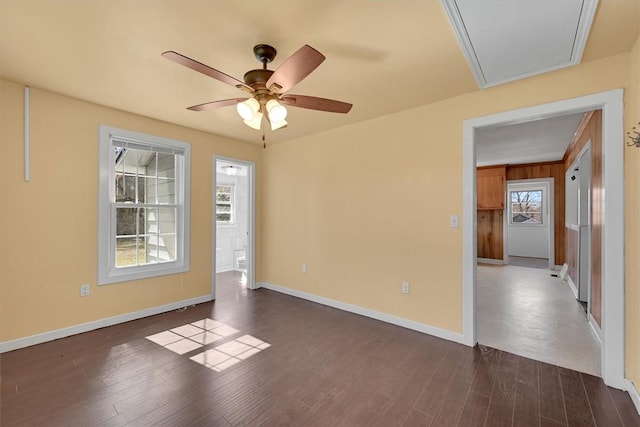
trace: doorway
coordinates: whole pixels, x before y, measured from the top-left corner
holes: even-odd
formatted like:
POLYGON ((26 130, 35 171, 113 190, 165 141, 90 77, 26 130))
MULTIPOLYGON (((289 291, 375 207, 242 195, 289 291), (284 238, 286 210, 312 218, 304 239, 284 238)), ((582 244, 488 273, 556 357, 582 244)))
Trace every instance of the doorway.
POLYGON ((476 325, 476 275, 477 271, 476 184, 475 131, 479 128, 517 123, 552 117, 557 115, 590 111, 599 109, 603 110, 602 133, 603 173, 603 190, 607 196, 602 203, 602 211, 607 220, 602 225, 601 259, 602 275, 602 334, 603 338, 601 372, 604 382, 613 388, 626 389, 627 385, 624 375, 624 240, 623 145, 619 143, 623 133, 623 90, 617 89, 606 92, 465 120, 463 124, 463 225, 463 327, 463 340, 468 346, 477 344, 476 325))
POLYGON ((536 268, 555 269, 554 226, 554 197, 550 197, 554 192, 554 178, 540 179, 516 180, 507 181, 507 213, 505 220, 504 258, 507 264, 529 266, 536 268))
POLYGON ((254 163, 220 156, 214 157, 212 221, 214 225, 213 230, 213 266, 212 295, 214 299, 221 290, 220 285, 224 283, 224 291, 234 293, 255 288, 255 184, 254 163))

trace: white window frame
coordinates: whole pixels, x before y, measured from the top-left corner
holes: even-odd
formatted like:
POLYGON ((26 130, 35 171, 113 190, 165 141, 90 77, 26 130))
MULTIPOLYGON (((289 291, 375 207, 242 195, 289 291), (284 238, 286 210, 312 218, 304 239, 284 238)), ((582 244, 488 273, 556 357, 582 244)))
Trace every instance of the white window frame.
POLYGON ((217 183, 216 186, 216 198, 215 203, 216 207, 215 218, 215 223, 219 226, 231 226, 235 225, 235 195, 236 189, 234 183, 217 183), (231 187, 231 194, 229 203, 230 209, 230 220, 226 222, 222 221, 218 221, 217 216, 218 215, 217 208, 218 203, 217 198, 217 191, 218 187, 231 187))
POLYGON ((184 142, 101 125, 99 129, 99 189, 98 212, 98 285, 103 285, 185 272, 190 269, 190 163, 190 145, 184 142), (176 168, 175 175, 177 215, 176 220, 176 261, 169 262, 116 268, 116 245, 115 174, 115 151, 112 143, 113 139, 123 140, 138 145, 172 150, 183 155, 176 156, 176 168))

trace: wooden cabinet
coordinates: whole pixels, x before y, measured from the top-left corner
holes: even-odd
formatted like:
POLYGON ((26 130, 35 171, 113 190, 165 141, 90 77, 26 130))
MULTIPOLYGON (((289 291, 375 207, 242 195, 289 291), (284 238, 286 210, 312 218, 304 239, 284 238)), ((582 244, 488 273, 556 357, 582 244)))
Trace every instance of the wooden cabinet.
POLYGON ((504 210, 506 172, 506 166, 492 166, 477 169, 477 210, 504 210))

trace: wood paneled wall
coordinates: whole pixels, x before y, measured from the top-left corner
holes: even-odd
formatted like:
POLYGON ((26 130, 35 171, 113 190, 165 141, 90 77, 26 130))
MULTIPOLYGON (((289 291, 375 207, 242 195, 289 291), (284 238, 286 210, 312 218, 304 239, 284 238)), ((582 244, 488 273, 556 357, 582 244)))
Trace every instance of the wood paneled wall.
MULTIPOLYGON (((591 189, 591 313, 597 323, 601 326, 601 300, 602 278, 602 256, 601 252, 602 242, 603 212, 603 188, 602 165, 602 114, 601 110, 585 113, 572 142, 568 148, 563 160, 565 171, 569 168, 575 160, 588 141, 591 140, 591 166, 592 172, 591 189)), ((580 250, 567 241, 566 253, 580 250)))
MULTIPOLYGON (((565 240, 565 212, 564 208, 565 202, 565 180, 564 176, 565 170, 563 161, 552 162, 512 165, 507 166, 506 171, 507 180, 514 180, 544 178, 554 178, 554 239, 555 265, 562 265, 565 261, 565 240)), ((478 257, 503 260, 503 210, 478 210, 477 245, 478 257)))
POLYGON ((503 210, 478 210, 477 215, 477 232, 478 236, 477 245, 477 257, 482 258, 501 260, 503 259, 503 210))

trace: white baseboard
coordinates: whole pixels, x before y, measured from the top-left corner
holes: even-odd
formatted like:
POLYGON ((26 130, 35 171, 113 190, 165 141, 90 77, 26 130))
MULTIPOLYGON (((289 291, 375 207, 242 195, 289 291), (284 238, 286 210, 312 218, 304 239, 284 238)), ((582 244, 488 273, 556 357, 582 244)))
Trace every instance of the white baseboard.
POLYGON ((554 270, 557 271, 561 271, 563 267, 562 265, 555 265, 555 266, 554 270))
POLYGON ((578 290, 576 286, 573 281, 569 275, 567 275, 567 280, 566 280, 570 287, 576 299, 578 298, 578 290))
POLYGON ((260 287, 303 299, 342 310, 410 329, 440 338, 459 343, 465 344, 463 335, 407 319, 355 305, 342 302, 319 296, 305 292, 284 287, 265 282, 256 283, 256 288, 260 287))
POLYGON ((602 345, 602 334, 601 330, 592 314, 590 312, 588 315, 588 322, 596 336, 601 345, 602 345))
POLYGON ((560 271, 560 278, 563 280, 567 280, 568 274, 568 269, 569 267, 567 263, 565 263, 561 266, 560 271))
POLYGON ((635 387, 632 381, 628 379, 625 379, 626 386, 625 388, 626 390, 629 394, 635 406, 637 412, 640 416, 640 395, 638 391, 635 387))
POLYGON ((43 333, 4 342, 0 342, 0 353, 2 353, 46 342, 62 338, 129 321, 174 310, 188 306, 207 302, 212 300, 211 295, 205 295, 160 306, 106 318, 43 333))
POLYGON ((505 265, 504 260, 498 259, 481 258, 477 258, 477 262, 480 263, 490 264, 501 265, 505 265))

